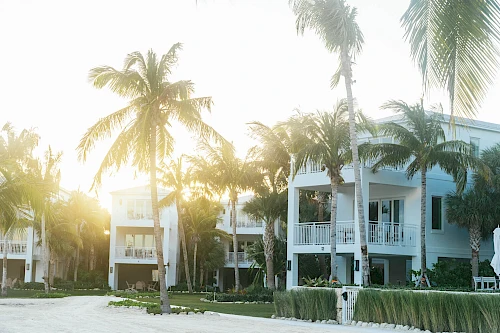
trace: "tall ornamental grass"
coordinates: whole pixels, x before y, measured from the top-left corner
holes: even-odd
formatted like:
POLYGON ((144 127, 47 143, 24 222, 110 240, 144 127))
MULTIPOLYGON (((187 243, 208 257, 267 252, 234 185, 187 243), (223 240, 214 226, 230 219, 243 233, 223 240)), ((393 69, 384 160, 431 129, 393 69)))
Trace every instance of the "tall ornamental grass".
POLYGON ((441 292, 382 291, 376 290, 360 290, 355 307, 354 320, 368 322, 387 323, 412 326, 425 330, 437 332, 496 333, 500 333, 500 295, 470 294, 464 294, 441 292))
POLYGON ((308 320, 310 319, 314 321, 319 320, 336 320, 337 314, 337 295, 334 289, 318 289, 313 288, 309 289, 294 289, 290 291, 278 292, 274 292, 274 303, 276 315, 279 317, 295 318, 308 320))

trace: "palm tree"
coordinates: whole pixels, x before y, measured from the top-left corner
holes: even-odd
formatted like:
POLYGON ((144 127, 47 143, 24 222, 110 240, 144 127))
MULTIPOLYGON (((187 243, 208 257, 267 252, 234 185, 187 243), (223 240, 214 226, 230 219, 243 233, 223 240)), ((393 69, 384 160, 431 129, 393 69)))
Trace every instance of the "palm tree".
MULTIPOLYGON (((193 286, 196 286, 196 281, 198 245, 203 239, 210 239, 214 238, 223 239, 227 239, 231 237, 223 230, 216 228, 217 221, 219 220, 218 216, 221 209, 220 204, 212 202, 202 196, 186 203, 186 208, 183 220, 186 221, 187 228, 193 243, 193 286)), ((200 264, 201 268, 204 266, 200 264)))
POLYGON ((464 193, 449 193, 446 197, 446 212, 449 223, 456 224, 461 227, 468 229, 469 235, 469 241, 472 252, 472 276, 479 276, 479 270, 478 266, 479 260, 479 252, 482 239, 490 236, 494 227, 494 222, 498 220, 497 195, 490 191, 489 192, 476 189, 471 189, 464 193))
POLYGON ((437 112, 427 113, 421 104, 409 105, 402 101, 389 101, 381 107, 385 109, 390 109, 401 115, 404 126, 393 122, 380 125, 379 130, 382 136, 391 136, 397 143, 385 143, 369 145, 370 157, 377 160, 371 169, 375 172, 383 166, 400 167, 406 167, 406 176, 410 179, 420 172, 421 176, 421 278, 417 283, 424 281, 430 286, 426 271, 426 232, 427 172, 437 165, 445 172, 452 175, 457 183, 457 189, 460 193, 465 187, 467 180, 467 169, 487 170, 479 161, 471 155, 471 149, 470 145, 460 140, 447 141, 442 126, 444 120, 441 113, 437 112))
POLYGON ((31 207, 34 213, 35 221, 40 222, 40 235, 42 243, 42 262, 44 277, 45 293, 50 293, 49 278, 50 249, 47 242, 47 229, 46 227, 51 201, 59 191, 60 171, 57 167, 61 160, 62 153, 53 153, 50 145, 45 154, 43 161, 40 160, 32 161, 30 174, 33 179, 33 192, 29 199, 31 207))
POLYGON ((271 192, 263 194, 258 194, 245 204, 243 211, 256 220, 265 222, 264 245, 264 252, 266 264, 266 271, 267 287, 272 290, 276 289, 275 282, 274 257, 275 228, 274 224, 281 216, 286 215, 287 207, 287 191, 279 193, 277 192, 271 192))
POLYGON ((168 195, 159 202, 159 207, 166 207, 175 204, 176 206, 178 218, 178 225, 182 249, 184 266, 187 284, 189 293, 193 293, 193 288, 191 282, 189 267, 185 228, 183 216, 183 212, 185 203, 184 194, 191 182, 191 175, 189 169, 186 171, 183 169, 182 156, 176 160, 178 161, 172 160, 168 166, 162 165, 160 168, 161 175, 159 179, 160 184, 169 188, 174 189, 168 195))
POLYGON ((149 173, 155 238, 159 276, 162 312, 171 312, 166 286, 163 252, 159 215, 157 184, 157 160, 162 160, 173 153, 175 139, 169 131, 172 127, 172 122, 176 121, 189 130, 204 137, 214 138, 218 141, 223 141, 222 137, 212 128, 202 121, 201 110, 210 110, 212 102, 211 97, 191 98, 194 91, 194 83, 188 80, 169 82, 172 71, 178 60, 178 52, 182 45, 178 43, 173 45, 165 55, 158 57, 151 49, 145 57, 139 52, 134 52, 126 56, 122 71, 109 66, 96 67, 90 71, 89 79, 98 90, 107 86, 116 94, 130 100, 127 106, 99 120, 86 132, 77 148, 80 160, 85 161, 88 153, 94 147, 96 142, 112 135, 116 129, 122 130, 108 152, 95 176, 93 186, 100 186, 102 174, 112 167, 118 169, 129 162, 141 172, 149 173))
POLYGON ((344 76, 349 116, 349 130, 355 185, 355 191, 357 206, 361 253, 363 284, 369 285, 370 273, 363 200, 360 171, 354 103, 352 88, 353 83, 352 76, 352 63, 356 56, 361 52, 364 41, 363 35, 356 21, 357 9, 348 5, 345 0, 288 0, 297 18, 296 23, 297 32, 303 34, 306 28, 310 28, 321 38, 329 52, 338 53, 340 65, 332 79, 331 84, 333 88, 340 82, 340 76, 344 76))
POLYGON ((248 157, 243 160, 237 157, 233 145, 227 143, 212 147, 206 140, 202 140, 198 146, 199 151, 204 155, 190 158, 194 169, 195 179, 200 183, 205 185, 208 189, 220 195, 228 194, 231 207, 230 223, 232 227, 233 247, 234 252, 235 290, 237 292, 240 286, 240 281, 238 265, 238 242, 236 228, 236 206, 238 199, 238 195, 244 192, 255 188, 257 185, 262 183, 260 180, 261 176, 251 162, 248 157))
POLYGON ((500 40, 500 6, 497 1, 439 0, 412 0, 401 19, 402 25, 405 30, 404 38, 410 43, 412 58, 419 68, 422 76, 424 93, 433 87, 446 88, 449 96, 451 115, 457 114, 460 116, 473 117, 486 96, 488 88, 493 82, 499 63, 498 59, 499 53, 497 44, 500 40))
MULTIPOLYGON (((338 102, 334 108, 334 112, 318 112, 315 114, 304 115, 301 122, 299 122, 302 133, 298 138, 293 138, 295 146, 301 147, 295 154, 295 160, 293 175, 296 175, 298 171, 310 161, 318 163, 325 169, 330 180, 331 189, 330 228, 331 260, 331 279, 337 279, 336 250, 336 228, 337 200, 338 186, 344 182, 341 173, 344 166, 352 162, 352 152, 350 148, 348 110, 348 105, 345 99, 338 102)), ((369 128, 369 123, 359 111, 356 117, 361 121, 358 121, 358 126, 362 125, 365 128, 369 128)))

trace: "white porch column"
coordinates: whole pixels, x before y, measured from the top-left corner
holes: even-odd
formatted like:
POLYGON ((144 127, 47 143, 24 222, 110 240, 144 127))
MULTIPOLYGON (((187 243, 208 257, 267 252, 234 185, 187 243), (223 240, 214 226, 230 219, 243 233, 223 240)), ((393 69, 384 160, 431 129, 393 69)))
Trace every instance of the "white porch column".
POLYGON ((294 229, 295 223, 298 223, 299 219, 299 189, 294 187, 293 186, 293 182, 290 178, 290 184, 288 194, 288 217, 287 240, 287 289, 289 289, 293 286, 298 286, 298 254, 293 251, 295 251, 294 240, 294 229), (290 265, 288 264, 290 261, 290 265))
POLYGON ((33 252, 35 247, 34 246, 34 231, 32 227, 28 227, 27 230, 27 241, 26 250, 25 267, 25 271, 24 282, 32 282, 32 272, 34 268, 33 265, 33 252))
POLYGON ((111 226, 110 229, 110 236, 109 234, 110 240, 109 262, 108 273, 108 283, 113 291, 114 290, 118 289, 118 265, 115 265, 116 244, 117 230, 116 226, 111 226))
POLYGON ((390 274, 390 260, 388 259, 383 259, 384 271, 384 285, 389 284, 390 274))
POLYGON ((340 283, 344 284, 348 283, 347 274, 348 268, 347 264, 349 263, 349 257, 339 256, 337 256, 337 276, 340 283))

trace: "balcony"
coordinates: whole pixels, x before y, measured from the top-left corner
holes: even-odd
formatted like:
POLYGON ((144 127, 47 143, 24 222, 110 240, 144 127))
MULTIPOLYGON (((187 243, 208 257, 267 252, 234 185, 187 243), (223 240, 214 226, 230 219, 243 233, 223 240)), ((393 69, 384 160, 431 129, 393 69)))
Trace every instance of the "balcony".
MULTIPOLYGON (((368 235, 368 243, 374 245, 393 246, 416 247, 416 239, 417 227, 414 225, 402 225, 398 224, 370 222, 369 227, 367 231, 368 235)), ((296 223, 294 227, 294 245, 298 246, 307 245, 321 245, 323 246, 330 245, 330 222, 311 222, 307 223, 296 223)), ((337 221, 336 240, 337 245, 354 244, 355 240, 355 225, 354 221, 337 221)))
POLYGON ((145 259, 147 260, 156 259, 156 247, 135 247, 119 246, 115 246, 115 259, 145 259))
MULTIPOLYGON (((296 223, 294 227, 294 245, 330 245, 330 222, 310 222, 306 223, 296 223)), ((355 240, 355 228, 354 221, 338 221, 336 227, 336 240, 337 244, 354 244, 355 240)))
MULTIPOLYGON (((238 252, 237 254, 238 262, 239 266, 240 264, 247 265, 251 265, 253 262, 254 261, 249 258, 248 257, 246 252, 238 252)), ((229 252, 227 253, 226 254, 226 264, 233 265, 235 264, 235 259, 234 252, 229 252)))
MULTIPOLYGON (((297 175, 308 174, 320 173, 324 171, 321 164, 312 161, 308 161, 307 163, 298 170, 297 175)), ((382 170, 400 172, 404 171, 406 168, 406 166, 392 167, 388 166, 384 166, 379 169, 382 170)), ((376 162, 371 160, 367 160, 361 162, 362 167, 367 168, 371 168, 376 162)), ((348 164, 343 167, 344 170, 348 170, 353 168, 353 164, 348 164)))
POLYGON ((18 255, 25 255, 27 252, 27 242, 25 241, 7 241, 6 245, 3 240, 0 240, 0 255, 4 253, 4 246, 7 246, 7 254, 18 255))
POLYGON ((417 227, 413 225, 408 225, 392 224, 388 222, 377 223, 377 222, 370 221, 369 226, 368 239, 368 243, 376 245, 397 246, 403 246, 416 247, 416 239, 417 227))

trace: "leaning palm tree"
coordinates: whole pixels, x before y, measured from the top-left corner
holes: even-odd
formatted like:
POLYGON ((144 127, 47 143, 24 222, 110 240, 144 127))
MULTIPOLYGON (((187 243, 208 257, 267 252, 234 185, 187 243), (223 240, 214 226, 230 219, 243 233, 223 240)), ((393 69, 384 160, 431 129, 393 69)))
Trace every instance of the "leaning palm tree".
POLYGON ((155 238, 160 285, 161 312, 171 312, 166 286, 163 252, 159 215, 157 184, 157 161, 172 155, 175 139, 169 131, 175 120, 190 131, 205 137, 214 138, 218 141, 223 141, 222 137, 211 127, 204 123, 201 117, 201 110, 210 110, 212 102, 211 97, 191 98, 194 91, 194 83, 188 80, 173 82, 169 81, 172 71, 178 60, 178 51, 182 48, 180 43, 173 45, 165 55, 158 57, 151 49, 145 57, 139 52, 134 52, 126 56, 123 70, 118 70, 108 66, 102 66, 92 69, 89 74, 89 79, 96 88, 100 89, 107 86, 116 94, 130 100, 127 106, 101 119, 86 131, 78 147, 79 159, 85 161, 90 150, 94 148, 97 141, 110 137, 115 130, 122 130, 108 152, 96 174, 93 185, 95 187, 100 185, 102 175, 110 169, 118 169, 129 162, 141 172, 149 173, 155 238))
POLYGON ((339 66, 331 81, 332 88, 338 84, 343 75, 347 96, 347 102, 349 114, 349 132, 355 183, 355 188, 360 236, 360 240, 363 284, 369 285, 370 273, 363 198, 362 194, 360 168, 353 94, 352 89, 353 82, 352 77, 352 63, 357 55, 361 52, 364 41, 363 35, 356 21, 357 9, 348 5, 345 0, 288 0, 296 17, 296 31, 303 34, 306 28, 310 28, 321 38, 329 52, 339 53, 339 66))
POLYGON ((198 145, 198 149, 202 154, 202 156, 192 157, 191 162, 194 168, 193 173, 197 182, 204 185, 209 191, 214 192, 219 195, 228 194, 231 207, 230 216, 230 221, 232 228, 233 248, 234 252, 235 290, 238 291, 240 286, 240 281, 238 263, 238 243, 236 225, 236 205, 238 201, 238 195, 244 192, 254 189, 257 185, 262 183, 261 179, 261 175, 252 164, 248 157, 243 160, 237 157, 233 145, 228 143, 219 145, 215 147, 211 146, 206 140, 202 140, 198 145))
POLYGON ((468 230, 469 234, 469 241, 472 252, 472 276, 479 276, 479 267, 478 269, 480 247, 482 239, 490 236, 497 220, 499 214, 497 202, 499 196, 490 191, 486 191, 479 189, 471 189, 464 193, 458 193, 454 192, 446 195, 446 213, 449 223, 455 224, 468 230))
MULTIPOLYGON (((295 174, 310 161, 318 163, 325 169, 330 180, 331 191, 330 226, 331 264, 331 279, 337 279, 336 250, 336 229, 337 199, 338 187, 344 182, 341 173, 344 166, 352 162, 352 152, 350 148, 349 130, 348 107, 347 101, 345 99, 338 102, 334 108, 333 112, 318 112, 315 114, 304 115, 301 122, 298 123, 303 132, 300 136, 292 138, 294 146, 301 147, 296 151, 294 168, 291 173, 295 174)), ((360 111, 357 113, 358 125, 368 129, 370 124, 360 111)))
POLYGON ((405 30, 404 38, 410 43, 412 58, 419 68, 422 75, 424 94, 431 88, 446 88, 449 96, 451 116, 456 115, 469 117, 474 116, 486 96, 488 88, 492 84, 499 65, 500 19, 500 6, 498 1, 443 0, 412 0, 401 19, 402 25, 405 30))
POLYGON ((443 171, 453 176, 459 193, 465 188, 467 180, 467 169, 487 171, 487 167, 471 155, 471 146, 463 141, 459 140, 447 141, 442 126, 444 119, 441 112, 426 113, 421 103, 409 105, 401 101, 389 101, 381 107, 385 109, 390 109, 401 115, 405 125, 393 122, 379 125, 380 135, 392 137, 397 143, 385 143, 369 145, 370 157, 376 160, 372 168, 374 172, 385 166, 406 167, 406 176, 410 179, 420 172, 421 178, 421 276, 417 283, 425 282, 429 286, 431 285, 427 276, 426 255, 426 204, 427 172, 436 166, 440 167, 443 171))
POLYGON ((161 174, 159 178, 159 183, 162 185, 172 189, 172 191, 164 198, 160 200, 159 207, 167 207, 175 203, 177 209, 179 234, 181 243, 186 280, 189 293, 193 292, 190 275, 187 249, 185 225, 182 212, 185 208, 185 204, 184 193, 187 189, 192 181, 189 169, 185 170, 183 169, 182 156, 176 160, 178 161, 172 160, 169 165, 162 165, 159 167, 161 174))
POLYGON ((274 250, 275 246, 275 222, 285 215, 287 210, 287 191, 279 193, 277 192, 270 192, 262 194, 258 194, 245 204, 243 211, 256 220, 265 222, 264 243, 264 253, 266 265, 266 273, 267 287, 272 290, 276 289, 275 282, 274 258, 275 254, 274 250))

